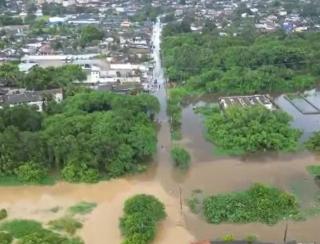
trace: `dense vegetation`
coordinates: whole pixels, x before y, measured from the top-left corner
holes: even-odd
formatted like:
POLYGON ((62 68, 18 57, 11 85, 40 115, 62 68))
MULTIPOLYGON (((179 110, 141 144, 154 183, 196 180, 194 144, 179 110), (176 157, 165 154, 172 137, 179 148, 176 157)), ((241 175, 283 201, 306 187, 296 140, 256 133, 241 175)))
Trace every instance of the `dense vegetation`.
POLYGON ((269 151, 288 151, 295 150, 298 145, 298 140, 301 132, 290 127, 290 123, 291 119, 289 115, 281 111, 271 111, 261 106, 245 107, 232 106, 224 111, 224 113, 213 112, 212 114, 207 116, 206 123, 208 134, 208 139, 214 143, 215 145, 223 150, 230 151, 246 152, 269 151))
POLYGON ((190 164, 191 158, 190 154, 185 149, 178 146, 174 146, 171 150, 171 156, 175 164, 175 166, 179 168, 184 170, 189 168, 190 164))
POLYGON ((166 217, 165 208, 163 204, 156 198, 151 195, 140 194, 142 195, 136 195, 126 200, 124 208, 124 216, 120 220, 120 227, 122 234, 126 239, 122 242, 125 244, 134 244, 132 243, 146 244, 150 243, 154 238, 156 234, 156 226, 158 222, 162 220, 166 217))
POLYGON ((181 107, 184 96, 188 93, 183 89, 170 89, 169 92, 169 96, 167 108, 167 113, 170 118, 169 122, 170 122, 171 131, 171 135, 174 140, 179 140, 182 138, 181 131, 181 125, 182 109, 181 107))
POLYGON ((152 120, 153 115, 159 111, 159 103, 155 97, 143 94, 135 96, 124 96, 110 93, 98 92, 83 92, 67 98, 56 112, 43 115, 29 107, 21 106, 13 108, 4 108, 0 114, 0 176, 5 177, 16 177, 23 182, 42 183, 49 173, 54 171, 60 173, 63 179, 73 182, 94 182, 103 177, 117 177, 130 172, 136 172, 145 168, 144 164, 156 150, 156 132, 152 120))
POLYGON ((296 216, 299 212, 297 201, 293 196, 276 188, 268 187, 263 185, 255 184, 247 190, 242 192, 235 192, 227 194, 220 194, 208 197, 204 200, 203 205, 204 214, 208 222, 218 224, 222 222, 241 223, 260 222, 268 224, 274 224, 286 218, 290 218, 296 216))
POLYGON ((179 33, 182 32, 188 32, 187 27, 175 26, 173 27, 169 25, 164 31, 165 36, 162 45, 162 56, 167 75, 170 81, 174 81, 185 86, 195 90, 233 94, 253 93, 262 92, 279 92, 303 90, 314 87, 320 74, 320 66, 318 61, 320 53, 319 33, 313 33, 295 34, 287 35, 281 32, 265 34, 255 35, 252 38, 247 35, 221 37, 212 33, 196 34, 198 33, 179 33))
POLYGON ((80 202, 76 204, 77 205, 70 206, 68 210, 72 215, 77 214, 84 215, 90 213, 95 207, 96 209, 97 204, 92 202, 80 202))
POLYGON ((86 73, 82 70, 80 66, 74 65, 67 65, 55 68, 56 67, 50 67, 46 68, 36 67, 32 68, 30 72, 26 74, 22 72, 20 72, 17 65, 13 63, 5 63, 0 66, 0 81, 4 86, 17 87, 21 87, 26 88, 32 90, 41 90, 46 89, 61 88, 71 84, 75 81, 82 81, 86 79, 86 73))
POLYGON ((22 25, 23 23, 22 19, 18 17, 12 17, 8 15, 1 15, 0 18, 0 26, 18 25, 22 25))
POLYGON ((64 216, 66 217, 61 217, 61 218, 50 221, 49 221, 48 225, 54 230, 59 231, 63 231, 71 235, 74 235, 78 229, 82 228, 82 223, 70 216, 64 216))
POLYGON ((307 149, 312 150, 310 151, 320 152, 320 132, 317 132, 313 134, 305 144, 307 149))
POLYGON ((320 179, 320 165, 311 165, 307 167, 307 171, 314 177, 318 179, 320 179))
POLYGON ((84 47, 92 43, 92 42, 102 40, 102 39, 104 36, 104 32, 93 26, 92 26, 89 25, 82 28, 80 34, 80 44, 83 48, 84 47))

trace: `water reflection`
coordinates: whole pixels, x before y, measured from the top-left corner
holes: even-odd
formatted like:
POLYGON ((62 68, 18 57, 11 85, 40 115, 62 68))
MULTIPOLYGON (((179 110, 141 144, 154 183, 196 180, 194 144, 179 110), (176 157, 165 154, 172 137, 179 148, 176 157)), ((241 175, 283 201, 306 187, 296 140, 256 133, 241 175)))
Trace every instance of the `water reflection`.
MULTIPOLYGON (((276 97, 274 101, 279 108, 286 112, 293 117, 292 126, 303 131, 303 134, 301 140, 304 141, 308 139, 315 132, 319 130, 320 130, 320 114, 304 114, 302 113, 286 99, 284 95, 283 95, 276 97)), ((317 92, 312 95, 307 95, 306 98, 310 101, 311 101, 319 107, 320 107, 320 92, 317 92)))

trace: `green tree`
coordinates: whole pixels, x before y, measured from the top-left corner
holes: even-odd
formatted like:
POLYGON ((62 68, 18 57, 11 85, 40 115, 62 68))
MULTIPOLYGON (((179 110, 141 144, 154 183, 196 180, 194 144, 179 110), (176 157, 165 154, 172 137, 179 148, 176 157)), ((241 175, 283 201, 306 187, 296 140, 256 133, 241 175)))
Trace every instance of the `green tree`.
POLYGON ((288 151, 296 149, 301 132, 296 129, 291 128, 290 123, 291 119, 289 115, 281 111, 271 111, 261 106, 245 107, 233 106, 225 110, 223 114, 215 113, 207 118, 206 123, 209 138, 216 146, 221 148, 224 150, 251 152, 262 151, 280 151, 284 150, 288 151))
POLYGON ((104 36, 104 35, 103 31, 102 31, 97 28, 93 26, 89 25, 89 26, 84 27, 81 29, 80 38, 80 44, 83 48, 84 47, 87 45, 88 45, 94 41, 102 40, 104 36))
POLYGON ((45 178, 48 174, 48 173, 45 167, 42 165, 32 162, 27 162, 22 165, 19 166, 15 171, 16 174, 18 178, 21 182, 32 183, 41 183, 45 178))
POLYGON ((191 158, 190 154, 183 148, 182 148, 178 146, 174 146, 171 150, 171 156, 175 164, 175 166, 181 169, 188 169, 190 164, 191 158))
POLYGON ((307 149, 311 150, 312 151, 319 152, 320 150, 320 132, 317 132, 313 134, 305 144, 307 149))
POLYGON ((18 65, 17 65, 13 63, 2 63, 4 64, 0 65, 0 82, 4 84, 3 85, 11 87, 20 85, 21 80, 23 76, 23 75, 19 70, 18 65))

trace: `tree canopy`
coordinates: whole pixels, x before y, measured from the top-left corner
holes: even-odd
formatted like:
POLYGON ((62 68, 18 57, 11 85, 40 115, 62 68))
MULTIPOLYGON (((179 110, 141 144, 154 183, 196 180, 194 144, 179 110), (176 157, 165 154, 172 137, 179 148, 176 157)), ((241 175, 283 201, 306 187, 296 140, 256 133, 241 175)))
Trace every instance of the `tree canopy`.
POLYGON ((206 122, 208 137, 216 146, 224 150, 229 151, 257 152, 258 151, 286 151, 295 150, 298 144, 298 140, 301 133, 299 130, 291 128, 290 124, 291 118, 289 115, 281 111, 271 111, 261 106, 246 107, 232 106, 224 111, 224 113, 214 113, 208 116, 206 122))
POLYGON ((166 73, 170 80, 185 85, 194 89, 199 89, 208 92, 230 93, 235 94, 266 92, 275 92, 298 91, 314 87, 320 75, 320 71, 318 59, 320 52, 320 46, 318 40, 320 33, 310 33, 286 35, 281 32, 266 34, 255 34, 249 38, 247 34, 236 36, 231 36, 221 37, 213 33, 205 33, 201 34, 193 33, 183 33, 168 31, 168 33, 164 30, 164 39, 162 43, 162 55, 166 73))
POLYGON ((122 234, 125 238, 123 244, 135 244, 133 243, 146 244, 150 243, 155 238, 156 230, 156 226, 158 222, 162 220, 166 217, 165 208, 162 202, 161 203, 158 199, 151 195, 140 194, 132 197, 126 200, 124 208, 124 216, 120 218, 120 227, 122 234))
MULTIPOLYGON (((18 175, 22 179, 30 179, 24 174, 47 174, 37 167, 58 170, 64 179, 74 182, 82 181, 93 182, 97 180, 103 175, 110 177, 115 177, 144 168, 143 163, 156 151, 156 132, 152 121, 153 115, 159 111, 159 102, 152 96, 143 94, 135 96, 125 96, 102 92, 83 92, 67 98, 63 103, 62 108, 56 113, 43 115, 36 111, 26 107, 3 108, 0 114, 1 129, 0 142, 0 175, 18 175)), ((29 181, 39 178, 32 176, 29 181)))
POLYGON ((80 66, 76 65, 66 65, 59 67, 53 67, 43 68, 38 66, 34 67, 27 73, 20 72, 17 64, 13 63, 5 63, 0 66, 0 82, 6 86, 15 87, 21 87, 26 88, 30 90, 40 90, 58 88, 62 88, 67 86, 71 84, 75 81, 84 81, 87 77, 86 73, 82 70, 80 66))
POLYGON ((222 222, 241 223, 260 222, 268 224, 274 224, 286 218, 291 218, 299 214, 299 207, 295 197, 276 188, 266 186, 259 184, 255 184, 248 189, 248 190, 240 192, 236 192, 225 194, 220 194, 208 197, 204 200, 203 205, 204 214, 208 222, 218 224, 222 222))
POLYGON ((105 36, 104 35, 103 31, 100 30, 94 26, 89 25, 82 28, 80 34, 80 45, 83 47, 88 45, 94 41, 103 40, 101 39, 105 36))

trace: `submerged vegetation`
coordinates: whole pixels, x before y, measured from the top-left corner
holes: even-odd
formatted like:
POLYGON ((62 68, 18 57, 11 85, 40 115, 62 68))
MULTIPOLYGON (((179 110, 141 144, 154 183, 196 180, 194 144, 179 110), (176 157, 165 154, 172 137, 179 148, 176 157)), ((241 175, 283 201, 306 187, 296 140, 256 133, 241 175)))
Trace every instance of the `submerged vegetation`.
POLYGON ((190 165, 191 157, 189 153, 183 148, 179 146, 174 146, 171 150, 171 156, 174 162, 176 167, 180 169, 184 170, 188 169, 190 165))
POLYGON ((76 220, 68 217, 64 217, 57 220, 50 221, 49 224, 55 231, 52 231, 43 227, 41 223, 33 220, 29 220, 17 219, 4 222, 0 226, 0 243, 6 244, 10 244, 14 237, 16 239, 18 244, 57 244, 85 244, 79 237, 69 238, 67 235, 58 233, 57 231, 65 231, 67 234, 72 235, 74 234, 76 230, 82 226, 82 224, 76 220))
POLYGON ((166 217, 165 208, 163 204, 158 199, 151 195, 140 194, 142 195, 136 195, 126 200, 124 208, 124 214, 120 221, 120 227, 122 235, 125 237, 124 244, 134 244, 132 243, 146 244, 150 243, 155 238, 156 232, 157 223, 162 220, 166 217))
POLYGON ((309 165, 311 166, 307 166, 307 170, 313 177, 318 178, 320 177, 320 165, 309 165))
POLYGON ((183 98, 187 95, 187 91, 183 89, 179 88, 174 88, 169 90, 169 94, 167 112, 170 118, 171 135, 172 139, 177 140, 178 140, 182 139, 181 130, 182 104, 183 98))
POLYGON ((69 216, 67 216, 54 220, 50 221, 48 224, 53 230, 62 231, 63 231, 71 235, 74 235, 79 228, 82 228, 82 223, 75 219, 69 216))
POLYGON ((313 134, 305 144, 307 149, 311 150, 309 151, 320 152, 320 132, 317 132, 313 134))
POLYGON ((144 164, 153 154, 156 150, 156 131, 152 120, 155 113, 159 112, 159 103, 155 97, 143 94, 135 96, 125 96, 104 92, 88 92, 79 93, 66 99, 61 105, 59 110, 53 113, 47 113, 41 114, 31 107, 21 106, 10 108, 5 108, 0 111, 0 175, 6 179, 12 179, 24 183, 39 183, 48 182, 49 175, 53 172, 58 172, 64 180, 72 182, 95 182, 102 178, 109 178, 140 171, 145 168, 144 164))
POLYGON ((265 151, 289 151, 296 150, 298 146, 298 140, 301 132, 290 127, 291 118, 286 113, 279 111, 271 111, 261 106, 247 107, 242 107, 234 106, 225 110, 224 113, 213 113, 207 116, 206 123, 208 138, 211 141, 219 148, 225 150, 238 151, 246 153, 265 151))
POLYGON ((1 231, 5 231, 9 233, 14 237, 19 239, 23 237, 34 233, 40 232, 44 229, 43 228, 41 223, 33 220, 24 220, 17 219, 13 220, 7 221, 0 225, 0 229, 1 231))
POLYGON ((90 213, 96 208, 97 204, 92 202, 80 202, 68 208, 68 211, 72 214, 77 214, 84 215, 90 213))
POLYGON ((242 223, 259 222, 269 224, 274 224, 286 218, 293 218, 299 214, 299 207, 295 197, 276 188, 266 186, 259 184, 255 184, 245 191, 225 194, 220 194, 208 197, 203 202, 203 213, 208 222, 218 224, 223 222, 238 223, 242 223))

